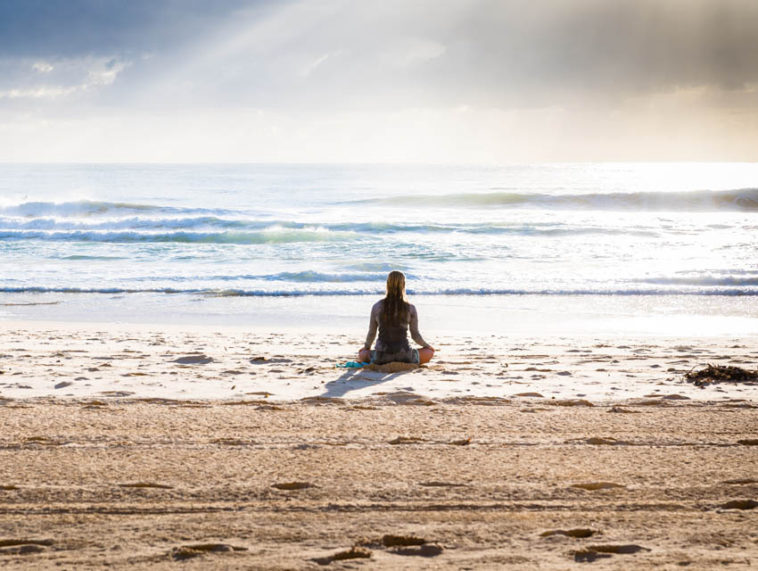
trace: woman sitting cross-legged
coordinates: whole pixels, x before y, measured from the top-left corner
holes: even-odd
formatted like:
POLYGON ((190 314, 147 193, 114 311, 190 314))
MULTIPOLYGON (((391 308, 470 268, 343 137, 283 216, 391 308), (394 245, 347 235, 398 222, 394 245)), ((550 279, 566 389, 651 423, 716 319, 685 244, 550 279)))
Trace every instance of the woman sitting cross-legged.
POLYGON ((415 306, 407 302, 405 294, 405 275, 399 271, 391 271, 387 278, 386 297, 373 305, 371 312, 369 329, 365 344, 358 354, 359 361, 380 364, 392 362, 402 362, 422 364, 430 361, 434 354, 435 349, 425 342, 418 330, 418 316, 415 306), (411 349, 408 339, 409 330, 412 339, 422 347, 421 349, 411 349), (371 352, 371 346, 379 330, 375 350, 371 352))

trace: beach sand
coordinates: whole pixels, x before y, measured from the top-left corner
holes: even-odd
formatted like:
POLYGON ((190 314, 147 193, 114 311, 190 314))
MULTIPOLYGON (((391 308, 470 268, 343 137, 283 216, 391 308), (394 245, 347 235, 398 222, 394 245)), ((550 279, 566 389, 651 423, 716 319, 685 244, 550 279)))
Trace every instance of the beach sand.
POLYGON ((22 399, 42 397, 81 398, 249 399, 254 397, 286 402, 311 397, 358 399, 395 393, 401 396, 440 399, 469 396, 523 399, 587 399, 594 403, 611 403, 637 399, 668 397, 717 402, 741 398, 758 401, 758 385, 720 384, 701 389, 683 381, 684 372, 708 363, 754 368, 758 355, 758 336, 733 338, 582 336, 436 335, 433 343, 438 351, 430 365, 400 372, 335 368, 339 364, 355 359, 364 337, 325 330, 282 329, 277 331, 225 327, 167 326, 91 323, 26 322, 5 322, 0 354, 0 397, 22 399))
POLYGON ((561 338, 531 340, 492 336, 440 337, 438 357, 427 367, 392 373, 335 369, 335 364, 350 359, 361 339, 315 331, 311 333, 37 323, 6 323, 0 356, 0 564, 6 568, 84 568, 88 566, 285 569, 401 568, 566 568, 588 561, 596 568, 679 568, 748 567, 758 562, 758 395, 756 385, 725 383, 701 389, 681 380, 684 372, 707 362, 755 368, 754 340, 561 338))

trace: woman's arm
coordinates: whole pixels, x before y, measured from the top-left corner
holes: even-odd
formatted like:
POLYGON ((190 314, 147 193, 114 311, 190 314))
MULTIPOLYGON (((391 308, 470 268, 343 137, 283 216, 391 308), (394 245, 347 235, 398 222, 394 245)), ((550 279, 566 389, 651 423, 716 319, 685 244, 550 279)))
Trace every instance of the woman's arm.
POLYGON ((425 342, 418 329, 418 315, 415 306, 409 303, 410 307, 410 321, 409 328, 412 339, 417 343, 423 347, 432 347, 427 343, 425 342))
POLYGON ((370 350, 376 336, 378 325, 379 308, 380 304, 376 303, 372 308, 370 319, 369 328, 365 343, 364 344, 364 348, 370 350))

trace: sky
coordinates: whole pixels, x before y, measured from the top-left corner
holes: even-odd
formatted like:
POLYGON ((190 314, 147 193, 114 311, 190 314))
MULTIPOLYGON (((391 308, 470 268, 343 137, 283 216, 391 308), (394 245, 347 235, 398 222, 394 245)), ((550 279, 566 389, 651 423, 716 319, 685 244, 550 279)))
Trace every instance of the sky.
POLYGON ((0 162, 275 162, 488 164, 584 161, 758 161, 758 2, 752 0, 293 0, 0 0, 0 162))

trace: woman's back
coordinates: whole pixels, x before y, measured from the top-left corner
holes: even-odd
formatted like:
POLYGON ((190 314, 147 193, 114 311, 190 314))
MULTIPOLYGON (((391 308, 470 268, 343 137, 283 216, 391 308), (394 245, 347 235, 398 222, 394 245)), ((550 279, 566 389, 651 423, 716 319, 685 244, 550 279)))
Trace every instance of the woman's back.
POLYGON ((369 330, 364 347, 359 353, 359 359, 364 362, 369 360, 378 364, 395 361, 404 362, 428 362, 435 350, 425 342, 418 331, 418 316, 415 307, 405 300, 405 277, 402 272, 394 271, 389 274, 387 281, 387 296, 373 305, 370 318, 369 330), (408 338, 409 331, 413 340, 422 346, 423 356, 417 350, 411 348, 408 338), (370 350, 378 331, 378 336, 375 352, 370 350))
POLYGON ((409 348, 408 336, 408 332, 410 321, 410 304, 406 303, 406 307, 397 313, 393 315, 387 312, 385 306, 385 300, 381 300, 374 305, 377 309, 376 319, 378 326, 378 336, 377 349, 393 352, 409 348))

